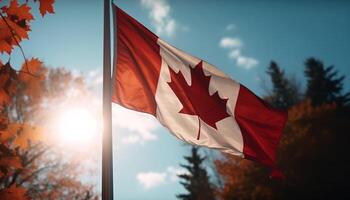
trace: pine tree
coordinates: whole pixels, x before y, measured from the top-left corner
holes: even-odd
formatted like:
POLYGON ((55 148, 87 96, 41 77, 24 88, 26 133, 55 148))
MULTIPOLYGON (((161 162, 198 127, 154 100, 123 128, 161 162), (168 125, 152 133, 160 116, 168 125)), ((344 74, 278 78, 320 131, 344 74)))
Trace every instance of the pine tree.
POLYGON ((267 74, 269 74, 273 86, 272 93, 271 95, 267 97, 267 100, 275 107, 281 109, 285 109, 289 108, 297 103, 299 100, 300 95, 299 94, 299 89, 296 83, 296 82, 291 79, 287 79, 285 76, 284 70, 281 70, 277 63, 273 61, 271 61, 270 65, 267 71, 267 74))
POLYGON ((321 61, 314 58, 310 58, 305 61, 305 70, 304 72, 307 79, 307 87, 305 96, 311 99, 313 105, 316 106, 320 105, 324 103, 336 103, 340 106, 343 106, 349 103, 350 99, 350 92, 346 93, 347 94, 342 94, 344 76, 337 77, 338 71, 334 70, 334 66, 324 67, 324 65, 321 61))
POLYGON ((200 156, 198 151, 198 147, 193 146, 191 150, 191 155, 184 157, 188 164, 180 166, 187 169, 188 173, 182 174, 178 176, 182 179, 181 183, 189 193, 185 194, 181 194, 177 195, 177 199, 188 200, 201 200, 205 199, 207 200, 211 200, 215 199, 214 195, 214 191, 212 186, 209 180, 209 177, 205 168, 201 165, 206 158, 200 156))

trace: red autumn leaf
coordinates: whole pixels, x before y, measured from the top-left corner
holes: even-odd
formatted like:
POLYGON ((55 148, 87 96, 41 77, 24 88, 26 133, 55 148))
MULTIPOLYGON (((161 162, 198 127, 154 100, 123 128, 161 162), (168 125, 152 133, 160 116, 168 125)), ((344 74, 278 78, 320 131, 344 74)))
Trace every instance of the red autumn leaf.
POLYGON ((31 99, 31 103, 33 104, 37 103, 42 100, 41 99, 43 95, 43 92, 44 82, 43 82, 45 78, 47 73, 47 69, 40 60, 36 58, 32 58, 23 63, 22 67, 18 74, 18 80, 21 84, 26 86, 22 88, 22 94, 27 96, 31 99))
POLYGON ((9 102, 14 91, 16 85, 15 84, 15 80, 17 79, 17 75, 15 70, 11 67, 9 63, 6 63, 6 64, 0 67, 0 107, 1 109, 3 105, 9 102))
POLYGON ((0 160, 0 166, 3 167, 8 167, 21 168, 22 166, 22 164, 20 158, 17 156, 2 156, 0 160))
POLYGON ((56 0, 39 0, 40 4, 39 9, 42 16, 43 16, 47 13, 54 13, 54 9, 53 5, 55 1, 56 0))
POLYGON ((16 41, 14 41, 13 36, 11 33, 11 30, 9 29, 9 25, 13 31, 13 33, 16 37, 17 41, 19 42, 23 39, 28 39, 28 31, 30 31, 30 30, 29 26, 23 26, 18 24, 13 21, 9 20, 7 20, 7 24, 1 25, 1 26, 4 31, 5 32, 0 35, 4 35, 13 41, 13 43, 17 45, 16 41))
POLYGON ((182 73, 176 73, 169 67, 170 70, 171 82, 168 82, 169 86, 174 92, 182 104, 183 108, 178 113, 193 115, 197 115, 199 119, 199 127, 197 139, 199 140, 200 136, 200 126, 201 120, 213 128, 217 129, 216 124, 219 121, 229 116, 226 110, 226 104, 229 99, 221 99, 219 96, 217 91, 212 95, 209 94, 209 90, 210 76, 205 75, 203 69, 201 60, 194 68, 190 67, 191 71, 191 85, 189 86, 186 81, 182 73))
MULTIPOLYGON (((8 43, 10 42, 5 41, 0 39, 0 53, 6 52, 6 53, 10 54, 10 53, 12 49, 12 46, 8 43)), ((2 30, 0 26, 0 28, 0 33, 2 30)))
POLYGON ((0 20, 0 53, 6 52, 6 53, 10 54, 13 46, 17 46, 19 42, 20 42, 24 39, 28 39, 28 32, 30 29, 29 22, 34 19, 34 18, 30 11, 32 9, 25 3, 19 5, 17 0, 12 0, 8 6, 1 7, 1 11, 5 14, 0 20))
MULTIPOLYGON (((12 27, 10 24, 10 21, 7 16, 6 18, 5 16, 6 22, 1 18, 0 21, 0 53, 6 52, 6 53, 10 54, 12 50, 12 46, 16 45, 16 43, 14 39, 13 40, 13 35, 10 30, 9 25, 12 27), (7 25, 6 23, 7 21, 7 25)), ((17 35, 16 39, 20 40, 20 39, 17 35)), ((14 24, 13 22, 12 24, 14 24)))
POLYGON ((11 187, 7 188, 4 189, 0 191, 0 196, 2 200, 26 200, 28 199, 26 195, 26 189, 22 187, 16 186, 14 183, 11 187))
MULTIPOLYGON (((41 127, 36 127, 32 126, 29 124, 24 124, 12 123, 7 126, 6 130, 1 133, 0 138, 0 142, 2 142, 6 141, 10 139, 12 140, 12 144, 14 147, 18 147, 21 149, 27 149, 29 144, 29 142, 43 142, 47 140, 47 139, 44 133, 44 129, 41 127)), ((0 166, 3 165, 3 164, 0 159, 0 166)))
POLYGON ((42 76, 44 76, 46 72, 46 70, 43 65, 43 62, 41 61, 37 58, 33 57, 34 58, 28 59, 23 63, 20 71, 25 73, 21 73, 20 72, 19 77, 22 81, 27 81, 33 79, 38 79, 38 77, 42 76), (36 75, 37 77, 35 77, 36 75))
POLYGON ((30 12, 31 8, 25 3, 21 5, 18 4, 17 0, 13 0, 9 3, 11 4, 7 7, 2 7, 1 9, 10 17, 12 21, 18 22, 22 20, 33 20, 34 18, 32 14, 30 12))

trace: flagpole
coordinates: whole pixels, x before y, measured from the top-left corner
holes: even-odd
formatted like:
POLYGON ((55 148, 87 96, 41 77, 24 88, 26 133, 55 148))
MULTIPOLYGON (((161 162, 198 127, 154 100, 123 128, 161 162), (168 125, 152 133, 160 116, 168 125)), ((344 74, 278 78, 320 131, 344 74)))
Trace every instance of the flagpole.
POLYGON ((111 114, 111 60, 110 27, 110 8, 111 0, 104 0, 104 18, 103 53, 103 124, 102 153, 102 200, 113 200, 113 154, 112 137, 111 114))

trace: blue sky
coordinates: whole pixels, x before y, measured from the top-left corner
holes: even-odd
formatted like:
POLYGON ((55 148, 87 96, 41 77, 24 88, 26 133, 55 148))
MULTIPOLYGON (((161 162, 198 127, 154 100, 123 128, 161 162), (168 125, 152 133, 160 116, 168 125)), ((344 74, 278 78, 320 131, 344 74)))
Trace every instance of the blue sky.
MULTIPOLYGON (((269 80, 265 72, 270 61, 275 60, 289 74, 295 76, 303 87, 305 83, 303 76, 303 63, 310 55, 320 59, 327 65, 334 65, 340 74, 350 76, 350 62, 348 58, 350 50, 350 1, 336 1, 317 0, 295 1, 223 0, 219 1, 199 0, 184 1, 174 0, 117 0, 116 4, 171 44, 211 63, 245 85, 259 95, 263 95, 269 80)), ((173 175, 179 170, 179 164, 184 161, 182 157, 190 150, 172 136, 151 117, 147 115, 142 115, 116 108, 113 117, 114 121, 122 120, 114 125, 115 153, 115 191, 117 199, 175 199, 175 194, 184 191, 173 175), (135 126, 131 128, 129 121, 137 121, 135 126)), ((51 67, 63 67, 83 73, 88 77, 91 72, 100 73, 102 69, 102 45, 103 1, 81 1, 57 0, 55 7, 56 15, 46 15, 43 19, 38 15, 32 25, 30 40, 24 41, 22 45, 28 57, 34 56, 38 57, 51 67)), ((23 62, 20 52, 16 49, 11 58, 12 65, 18 65, 23 62)), ((345 88, 350 91, 350 78, 345 79, 345 88)))

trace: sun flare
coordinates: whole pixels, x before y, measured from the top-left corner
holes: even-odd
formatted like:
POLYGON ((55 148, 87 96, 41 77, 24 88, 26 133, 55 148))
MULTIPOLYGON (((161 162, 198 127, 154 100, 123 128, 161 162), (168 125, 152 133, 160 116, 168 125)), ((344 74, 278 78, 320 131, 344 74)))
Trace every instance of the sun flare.
POLYGON ((64 111, 60 114, 58 121, 58 125, 57 130, 60 138, 63 142, 67 142, 77 144, 91 141, 98 132, 98 125, 97 121, 92 114, 88 110, 84 109, 72 109, 64 111))

